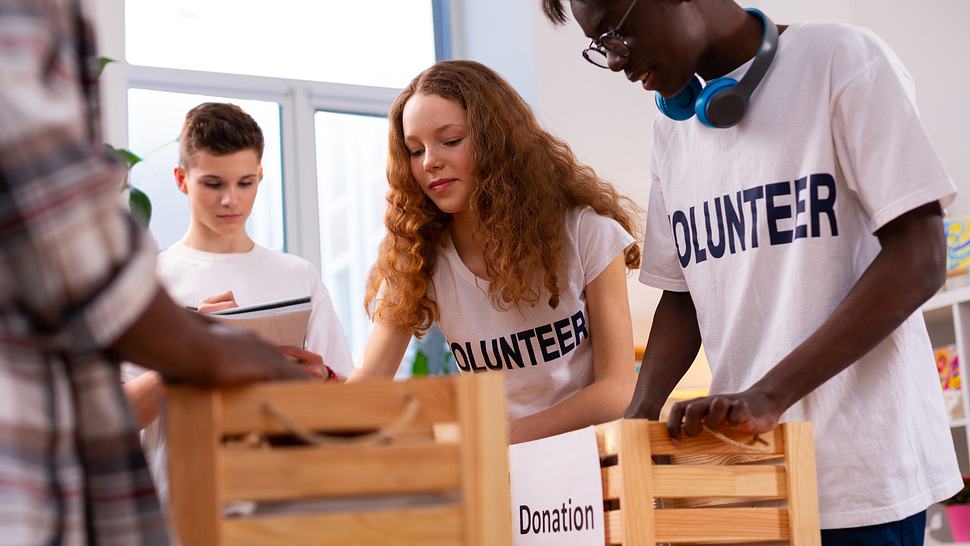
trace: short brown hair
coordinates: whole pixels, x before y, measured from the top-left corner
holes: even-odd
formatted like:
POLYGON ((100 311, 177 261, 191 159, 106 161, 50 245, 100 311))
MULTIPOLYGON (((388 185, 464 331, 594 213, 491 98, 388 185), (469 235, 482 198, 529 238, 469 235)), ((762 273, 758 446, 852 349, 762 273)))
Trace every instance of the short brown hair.
POLYGON ((207 102, 194 107, 187 113, 179 137, 179 163, 182 168, 187 168, 194 155, 201 150, 219 156, 246 150, 253 150, 261 162, 264 148, 264 140, 262 131, 254 119, 236 104, 207 102))

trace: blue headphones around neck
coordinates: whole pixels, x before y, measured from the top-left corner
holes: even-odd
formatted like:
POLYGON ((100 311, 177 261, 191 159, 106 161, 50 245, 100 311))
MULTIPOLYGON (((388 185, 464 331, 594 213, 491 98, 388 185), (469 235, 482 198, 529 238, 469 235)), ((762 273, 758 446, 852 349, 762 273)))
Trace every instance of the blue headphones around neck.
POLYGON ((670 118, 679 121, 685 121, 696 115, 703 125, 713 128, 729 128, 739 123, 744 116, 747 109, 750 97, 767 72, 776 53, 778 44, 778 28, 761 10, 749 8, 745 10, 758 17, 763 24, 764 30, 761 44, 752 64, 740 81, 727 77, 713 79, 704 86, 699 77, 695 75, 687 86, 668 100, 658 93, 655 94, 656 103, 661 112, 670 118))

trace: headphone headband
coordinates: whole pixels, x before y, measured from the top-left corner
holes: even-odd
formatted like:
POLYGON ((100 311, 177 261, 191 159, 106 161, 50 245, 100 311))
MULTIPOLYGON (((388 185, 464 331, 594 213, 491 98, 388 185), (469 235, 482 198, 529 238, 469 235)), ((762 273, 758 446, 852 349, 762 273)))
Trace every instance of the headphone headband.
POLYGON ((764 77, 769 69, 777 50, 779 38, 778 28, 773 21, 760 10, 755 8, 747 8, 746 11, 758 17, 763 25, 763 37, 758 51, 750 68, 740 80, 735 89, 747 98, 752 94, 754 90, 764 77))
POLYGON ((779 36, 777 27, 762 11, 748 7, 747 12, 757 17, 763 23, 763 34, 759 48, 751 65, 739 81, 729 77, 715 78, 703 85, 699 77, 694 76, 686 87, 668 100, 658 93, 655 97, 658 108, 667 116, 678 121, 687 120, 696 114, 703 125, 714 128, 728 128, 738 124, 746 113, 750 97, 767 73, 777 51, 779 36))

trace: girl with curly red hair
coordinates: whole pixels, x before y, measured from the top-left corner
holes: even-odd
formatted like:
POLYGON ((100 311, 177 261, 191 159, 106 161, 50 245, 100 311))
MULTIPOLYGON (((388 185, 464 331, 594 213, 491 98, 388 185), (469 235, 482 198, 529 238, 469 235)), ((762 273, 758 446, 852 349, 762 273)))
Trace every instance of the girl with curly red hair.
POLYGON ((637 207, 575 158, 568 146, 542 129, 526 103, 505 80, 483 65, 469 61, 440 62, 418 75, 395 101, 390 114, 387 232, 369 279, 365 304, 376 325, 365 350, 363 367, 353 377, 394 376, 412 334, 420 334, 435 323, 442 329, 461 371, 503 373, 506 377, 512 443, 544 437, 621 417, 634 389, 633 340, 625 273, 639 266, 640 251, 635 239, 637 207))

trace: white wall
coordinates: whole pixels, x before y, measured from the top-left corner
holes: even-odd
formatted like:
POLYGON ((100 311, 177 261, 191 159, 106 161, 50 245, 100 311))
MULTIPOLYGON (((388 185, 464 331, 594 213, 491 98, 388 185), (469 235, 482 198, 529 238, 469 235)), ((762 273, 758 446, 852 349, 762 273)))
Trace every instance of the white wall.
MULTIPOLYGON (((537 1, 532 0, 536 53, 537 101, 533 106, 546 128, 567 141, 581 160, 590 165, 603 177, 616 185, 619 190, 636 201, 645 209, 648 201, 650 178, 649 174, 652 124, 657 112, 652 94, 628 82, 623 76, 592 66, 580 56, 589 41, 572 21, 567 26, 553 27, 542 14, 537 1)), ((628 281, 636 344, 645 343, 660 291, 640 284, 634 272, 628 281)))
POLYGON ((531 104, 536 104, 535 82, 536 49, 533 45, 532 14, 537 4, 530 0, 454 0, 451 9, 453 54, 454 58, 476 60, 493 68, 512 84, 522 97, 531 104))
POLYGON ((970 89, 970 64, 967 59, 970 54, 970 35, 964 27, 970 19, 970 2, 963 0, 816 0, 810 2, 792 2, 788 0, 756 0, 744 4, 760 7, 781 23, 808 19, 845 22, 870 28, 880 36, 894 49, 914 78, 918 102, 926 129, 961 193, 949 210, 949 214, 970 214, 970 102, 963 97, 962 91, 970 89))
MULTIPOLYGON (((572 21, 564 27, 553 27, 541 13, 538 0, 455 0, 461 5, 474 8, 479 15, 455 23, 455 37, 467 45, 458 53, 488 63, 511 79, 515 86, 523 85, 527 99, 535 94, 531 104, 547 128, 570 143, 577 155, 645 208, 649 192, 649 170, 652 120, 657 113, 652 96, 619 75, 590 66, 579 54, 589 41, 572 21), (520 35, 525 20, 531 29, 533 52, 518 50, 515 55, 500 55, 495 51, 507 51, 510 38, 520 44, 528 43, 520 35), (524 18, 514 22, 514 34, 495 21, 498 15, 524 18), (522 73, 522 67, 534 67, 534 78, 522 73), (514 66, 517 58, 525 58, 530 65, 514 66)), ((950 214, 970 214, 970 100, 963 99, 961 91, 970 90, 970 76, 966 59, 970 54, 970 34, 957 28, 970 20, 970 2, 960 0, 815 0, 806 3, 787 0, 744 0, 741 5, 761 7, 778 23, 806 20, 839 21, 870 27, 891 45, 914 76, 925 125, 958 187, 965 191, 951 207, 950 214)), ((636 282, 631 275, 630 288, 636 343, 645 343, 659 293, 636 282)))

